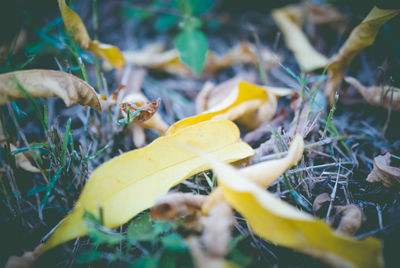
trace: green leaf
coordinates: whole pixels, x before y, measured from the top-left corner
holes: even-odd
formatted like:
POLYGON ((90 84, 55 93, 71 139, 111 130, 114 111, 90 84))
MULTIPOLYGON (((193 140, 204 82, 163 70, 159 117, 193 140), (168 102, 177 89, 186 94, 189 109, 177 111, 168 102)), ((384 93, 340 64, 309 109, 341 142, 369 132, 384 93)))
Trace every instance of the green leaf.
POLYGON ((155 268, 159 267, 156 259, 152 256, 147 256, 136 259, 133 263, 132 262, 129 266, 129 268, 155 268))
POLYGON ((179 52, 180 60, 184 63, 196 74, 200 74, 203 70, 205 65, 207 52, 208 48, 208 41, 206 36, 201 32, 197 30, 193 29, 184 29, 175 39, 175 45, 179 52))
POLYGON ((162 15, 158 16, 155 22, 155 29, 158 31, 164 32, 170 30, 174 25, 178 23, 179 19, 177 16, 169 14, 160 14, 162 15))
POLYGON ((127 236, 130 242, 143 241, 149 241, 153 240, 155 236, 152 231, 152 226, 149 214, 148 213, 146 214, 141 216, 133 221, 129 226, 127 230, 127 236))
POLYGON ((113 245, 114 245, 118 244, 124 240, 123 236, 115 232, 104 227, 100 224, 100 220, 96 218, 93 214, 87 211, 85 211, 83 217, 86 224, 86 226, 87 232, 90 238, 92 238, 94 247, 96 247, 102 244, 113 245))
POLYGON ((164 247, 167 249, 174 251, 180 251, 178 252, 184 251, 188 249, 187 244, 186 244, 184 239, 176 233, 172 233, 162 237, 161 241, 164 247))

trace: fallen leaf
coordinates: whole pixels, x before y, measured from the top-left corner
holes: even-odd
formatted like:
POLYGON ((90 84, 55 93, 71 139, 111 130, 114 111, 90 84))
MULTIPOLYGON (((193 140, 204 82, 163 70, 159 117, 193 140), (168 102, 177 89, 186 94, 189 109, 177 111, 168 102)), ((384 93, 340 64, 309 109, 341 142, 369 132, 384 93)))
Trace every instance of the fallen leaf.
MULTIPOLYGON (((175 49, 164 51, 164 45, 157 43, 155 44, 151 44, 141 50, 135 51, 124 51, 123 55, 127 63, 140 67, 144 67, 167 72, 179 76, 192 76, 193 72, 183 63, 179 59, 179 52, 175 49)), ((219 55, 213 51, 209 51, 208 50, 203 74, 208 75, 214 74, 220 70, 236 64, 258 64, 257 51, 254 45, 243 41, 231 49, 223 55, 219 55)), ((269 49, 263 47, 260 52, 261 56, 264 61, 266 68, 277 65, 277 62, 272 53, 269 49)), ((105 62, 102 67, 106 70, 110 70, 110 65, 105 62)))
POLYGON ((64 0, 58 0, 59 8, 66 28, 70 35, 74 37, 76 41, 82 48, 91 52, 101 58, 107 61, 116 68, 121 68, 125 65, 125 61, 122 55, 117 47, 107 44, 101 43, 97 41, 92 41, 89 36, 85 26, 79 15, 69 8, 64 0))
POLYGON ((157 111, 160 104, 160 99, 156 100, 149 101, 131 102, 124 102, 120 104, 121 110, 125 113, 125 117, 128 117, 128 114, 133 114, 131 113, 139 112, 131 119, 133 119, 137 122, 144 122, 150 119, 157 111))
POLYGON ((236 169, 208 156, 207 158, 212 168, 216 175, 225 200, 247 220, 253 232, 264 239, 281 246, 288 247, 312 256, 321 260, 334 267, 383 267, 382 246, 380 241, 371 237, 360 241, 334 231, 327 224, 321 220, 301 211, 276 197, 253 182, 236 169))
MULTIPOLYGON (((270 185, 284 173, 288 169, 294 165, 296 165, 301 158, 303 153, 304 147, 304 142, 301 136, 297 135, 293 140, 288 152, 287 156, 280 159, 262 162, 240 169, 240 173, 244 176, 250 179, 255 183, 261 187, 266 188, 270 185)), ((222 190, 218 186, 209 196, 207 200, 203 205, 202 210, 203 214, 208 214, 211 208, 216 204, 223 200, 222 190)))
MULTIPOLYGON (((319 194, 315 199, 313 203, 312 209, 315 215, 320 215, 322 216, 321 210, 324 208, 328 209, 329 204, 331 200, 330 194, 328 193, 321 193, 323 194, 319 194)), ((325 213, 326 215, 326 211, 324 211, 325 213)))
POLYGON ((235 120, 260 108, 263 104, 268 103, 272 106, 277 102, 269 100, 276 97, 269 93, 268 91, 261 87, 243 81, 238 83, 236 87, 232 90, 226 98, 217 105, 199 115, 186 118, 177 122, 170 127, 167 132, 167 135, 172 134, 181 129, 201 122, 213 119, 224 119, 235 120))
POLYGON ((240 133, 235 124, 227 120, 213 120, 194 125, 181 130, 172 135, 159 138, 144 148, 125 153, 107 162, 99 167, 92 173, 73 210, 59 225, 44 246, 42 252, 72 239, 86 234, 85 224, 82 218, 85 209, 97 216, 99 212, 99 204, 102 208, 104 217, 104 226, 108 228, 114 228, 123 224, 140 212, 154 205, 157 198, 167 193, 170 188, 196 173, 209 169, 208 162, 194 153, 181 148, 181 146, 198 148, 213 155, 222 161, 233 162, 251 156, 254 152, 248 145, 240 141, 240 133))
POLYGON ((43 244, 39 244, 32 252, 26 252, 21 256, 12 256, 8 258, 6 265, 5 263, 5 268, 30 268, 34 267, 34 264, 38 257, 39 257, 39 253, 41 249, 43 246, 43 244))
POLYGON ((358 90, 365 100, 370 104, 376 106, 382 106, 387 109, 393 109, 400 112, 400 89, 389 86, 388 85, 380 87, 381 86, 376 86, 366 87, 363 85, 356 79, 352 77, 345 77, 345 81, 351 85, 357 90, 358 90))
POLYGON ((373 164, 373 168, 366 180, 369 182, 382 182, 384 186, 389 187, 400 182, 400 168, 398 167, 391 166, 391 154, 389 153, 384 154, 386 155, 381 155, 374 158, 373 164))
POLYGON ((373 43, 382 25, 400 13, 400 9, 392 10, 387 10, 374 7, 363 21, 356 27, 352 31, 345 43, 343 44, 338 53, 332 56, 329 61, 328 72, 329 76, 325 90, 325 93, 331 105, 333 104, 335 92, 338 91, 343 79, 345 72, 350 65, 354 57, 358 55, 360 51, 369 46, 373 43))
POLYGON ((83 105, 87 105, 95 109, 100 111, 102 110, 100 97, 90 85, 71 74, 52 70, 43 70, 35 69, 31 70, 19 71, 2 74, 0 76, 0 105, 10 102, 18 98, 26 98, 26 96, 19 87, 18 84, 28 93, 33 97, 41 97, 45 98, 54 97, 58 97, 62 98, 67 107, 77 103, 83 105))
MULTIPOLYGON (((216 106, 220 105, 223 101, 231 96, 232 92, 237 90, 237 85, 242 81, 244 77, 243 75, 239 75, 216 86, 208 81, 196 97, 196 110, 198 114, 202 113, 216 106)), ((277 102, 276 97, 285 96, 293 94, 294 90, 286 88, 265 86, 264 88, 269 94, 269 100, 263 104, 258 108, 241 116, 238 121, 242 125, 251 130, 259 127, 262 123, 267 122, 272 119, 276 112, 277 102)))
MULTIPOLYGON (((120 81, 121 85, 112 96, 110 104, 134 103, 141 104, 150 103, 149 99, 141 92, 141 87, 146 75, 146 71, 143 69, 133 69, 127 68, 121 76, 116 78, 120 81)), ((147 128, 156 130, 160 136, 164 135, 168 128, 168 125, 157 112, 156 107, 154 107, 159 105, 153 105, 153 110, 150 106, 150 113, 154 112, 152 116, 146 120, 142 122, 135 120, 130 127, 133 134, 133 139, 136 147, 140 148, 145 145, 145 134, 143 129, 147 128)))
POLYGON ((306 9, 307 17, 309 21, 316 25, 327 24, 332 28, 337 29, 342 34, 347 26, 348 20, 346 16, 341 13, 332 5, 321 3, 314 3, 310 1, 306 1, 304 5, 306 9))
POLYGON ((201 240, 203 244, 207 250, 208 254, 214 257, 218 257, 223 258, 228 254, 229 248, 229 243, 232 239, 231 230, 235 222, 234 217, 233 211, 229 204, 225 202, 220 202, 211 208, 207 216, 203 216, 202 221, 204 226, 204 230, 201 236, 201 240))
POLYGON ((166 195, 159 198, 154 206, 151 210, 151 218, 158 220, 170 220, 181 221, 185 223, 183 226, 185 229, 198 231, 199 232, 203 230, 203 224, 199 221, 201 214, 201 207, 205 200, 206 200, 207 196, 203 195, 195 195, 191 193, 183 193, 179 192, 177 193, 171 193, 166 195))
POLYGON ((336 206, 334 207, 336 211, 342 215, 342 217, 338 226, 336 229, 337 231, 347 235, 353 236, 358 231, 362 224, 365 220, 365 217, 363 212, 361 208, 354 204, 348 204, 350 205, 342 206, 336 206))
POLYGON ((286 45, 293 53, 302 71, 309 72, 320 68, 324 68, 329 62, 326 57, 314 49, 305 35, 301 28, 301 25, 304 14, 301 5, 291 5, 283 8, 272 10, 272 16, 282 33, 284 37, 286 45))
MULTIPOLYGON (((39 173, 40 171, 40 169, 32 165, 31 163, 27 157, 24 153, 19 153, 15 155, 15 162, 17 167, 33 173, 39 173)), ((18 149, 15 145, 11 144, 10 145, 10 149, 13 151, 18 149)))

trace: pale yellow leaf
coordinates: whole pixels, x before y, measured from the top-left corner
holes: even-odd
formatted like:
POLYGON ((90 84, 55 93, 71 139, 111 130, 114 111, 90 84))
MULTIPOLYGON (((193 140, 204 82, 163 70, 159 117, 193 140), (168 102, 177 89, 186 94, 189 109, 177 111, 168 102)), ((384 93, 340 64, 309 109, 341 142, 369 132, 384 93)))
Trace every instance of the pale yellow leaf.
POLYGON ((218 181, 224 197, 248 222, 253 232, 259 236, 273 243, 299 251, 319 259, 326 263, 335 267, 383 267, 382 246, 380 241, 372 237, 362 240, 357 240, 345 235, 338 233, 333 230, 323 221, 299 210, 278 198, 273 194, 266 191, 247 178, 240 172, 232 167, 208 156, 209 162, 212 168, 216 173, 218 181))
POLYGON ((97 41, 92 41, 89 36, 85 26, 79 15, 69 8, 64 0, 58 0, 59 8, 66 28, 70 35, 74 36, 77 43, 84 49, 89 51, 93 53, 99 57, 107 61, 116 68, 121 68, 125 65, 125 61, 122 55, 117 47, 108 44, 104 44, 97 41))
POLYGON ((101 100, 99 96, 92 87, 82 80, 71 74, 52 70, 26 70, 24 71, 19 71, 2 74, 0 76, 0 105, 1 105, 19 98, 24 98, 26 97, 22 91, 18 88, 18 83, 33 97, 41 97, 45 98, 54 97, 58 97, 62 98, 67 107, 78 103, 82 105, 87 105, 97 110, 102 111, 101 100))
POLYGON ((201 114, 191 117, 186 118, 177 122, 170 127, 167 132, 167 136, 183 128, 205 121, 213 119, 222 119, 235 120, 243 116, 256 110, 261 106, 266 103, 275 107, 273 101, 268 102, 271 99, 276 97, 269 93, 263 88, 243 81, 238 83, 236 87, 227 95, 225 99, 215 106, 201 114))
POLYGON ((312 71, 320 68, 324 68, 328 63, 328 58, 316 51, 307 38, 301 28, 301 22, 304 16, 301 5, 291 5, 283 8, 272 10, 272 16, 282 33, 284 37, 286 45, 293 53, 301 69, 306 72, 312 71))
MULTIPOLYGON (((40 169, 32 165, 31 163, 27 157, 24 153, 19 153, 15 155, 15 162, 17 167, 33 173, 39 173, 40 171, 40 169)), ((10 145, 10 149, 13 151, 18 149, 15 145, 11 144, 10 145)))
MULTIPOLYGON (((242 175, 250 179, 255 183, 261 187, 266 188, 270 185, 276 180, 288 169, 293 166, 297 164, 300 160, 302 156, 304 148, 304 142, 301 136, 297 135, 293 140, 288 152, 287 156, 280 159, 262 162, 243 168, 239 170, 242 175)), ((217 203, 223 200, 222 191, 218 186, 209 196, 207 200, 204 204, 202 210, 204 214, 208 214, 211 208, 217 203)))
POLYGON ((392 10, 385 10, 374 7, 363 21, 358 26, 354 28, 350 35, 339 51, 330 60, 328 70, 329 78, 325 89, 325 93, 331 105, 333 104, 335 92, 338 91, 343 79, 346 70, 350 65, 355 56, 359 54, 359 52, 373 43, 382 25, 400 13, 400 9, 392 10))
POLYGON ((370 104, 376 106, 381 106, 387 109, 393 109, 400 112, 400 89, 392 87, 387 85, 383 86, 373 86, 367 87, 363 85, 356 79, 352 77, 345 77, 345 81, 353 86, 357 90, 358 90, 365 100, 370 104))
MULTIPOLYGON (((180 76, 192 76, 193 74, 191 70, 183 63, 179 59, 179 52, 175 49, 164 51, 164 46, 158 43, 154 44, 151 44, 138 51, 124 51, 123 54, 126 62, 139 67, 144 67, 163 71, 180 76)), ((203 73, 207 75, 213 74, 220 70, 236 64, 258 64, 257 52, 255 46, 247 42, 241 42, 222 55, 218 55, 216 52, 208 51, 205 66, 203 73)), ((269 67, 277 65, 277 61, 273 56, 271 51, 265 47, 262 47, 260 53, 266 67, 269 67)), ((110 69, 110 66, 105 62, 102 67, 106 70, 110 69)))
POLYGON ((239 130, 235 124, 227 120, 212 120, 183 129, 174 134, 156 139, 153 143, 141 149, 130 151, 103 164, 92 173, 72 212, 64 219, 46 243, 42 252, 69 240, 86 234, 85 224, 82 218, 85 209, 99 216, 99 206, 102 207, 105 227, 114 228, 123 224, 140 212, 153 206, 157 198, 167 193, 170 188, 193 175, 209 168, 207 161, 197 155, 182 148, 182 146, 198 148, 212 155, 221 161, 232 162, 251 156, 254 151, 245 143, 240 141, 240 135, 239 130))

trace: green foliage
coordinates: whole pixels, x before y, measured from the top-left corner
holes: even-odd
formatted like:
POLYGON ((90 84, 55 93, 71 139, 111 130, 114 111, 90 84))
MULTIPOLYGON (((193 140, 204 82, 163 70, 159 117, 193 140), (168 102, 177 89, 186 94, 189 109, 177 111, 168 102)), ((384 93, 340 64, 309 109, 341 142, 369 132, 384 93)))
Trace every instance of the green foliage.
POLYGON ((201 32, 193 28, 186 28, 175 38, 175 45, 179 52, 181 61, 187 65, 192 69, 194 73, 199 74, 203 71, 206 60, 206 56, 208 48, 208 41, 206 36, 201 32))

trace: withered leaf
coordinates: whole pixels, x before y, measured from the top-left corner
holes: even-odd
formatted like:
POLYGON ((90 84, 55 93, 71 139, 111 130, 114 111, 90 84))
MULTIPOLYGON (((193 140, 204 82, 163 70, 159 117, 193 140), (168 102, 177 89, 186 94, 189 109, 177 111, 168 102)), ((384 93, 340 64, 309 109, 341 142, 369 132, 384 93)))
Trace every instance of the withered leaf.
POLYGON ((394 10, 385 10, 374 7, 363 21, 356 27, 355 27, 346 41, 337 53, 330 58, 328 68, 329 78, 325 89, 325 93, 331 105, 333 104, 335 92, 338 91, 343 79, 346 70, 350 65, 355 56, 366 47, 370 46, 374 41, 382 25, 400 13, 400 9, 394 10))
POLYGON ((367 180, 369 182, 382 182, 384 186, 389 187, 400 182, 400 168, 398 167, 391 166, 391 154, 389 153, 384 154, 386 155, 381 155, 374 158, 373 164, 373 168, 370 174, 368 175, 367 180))
POLYGON ((23 91, 24 90, 33 97, 41 97, 45 98, 54 97, 58 97, 62 98, 67 107, 78 103, 82 105, 87 105, 97 110, 101 111, 102 109, 100 97, 90 85, 73 75, 68 73, 51 70, 46 70, 34 69, 32 70, 19 71, 2 74, 0 76, 0 105, 10 102, 18 98, 25 98, 26 96, 23 91))
POLYGON ((348 204, 350 205, 342 206, 335 206, 336 211, 342 215, 342 217, 338 226, 336 230, 339 232, 352 236, 356 234, 356 233, 359 229, 364 221, 365 221, 365 217, 363 212, 361 208, 354 204, 348 204))
POLYGON ((376 106, 381 106, 387 109, 393 109, 400 112, 400 89, 391 87, 387 85, 383 86, 373 86, 367 87, 363 85, 356 79, 352 77, 345 77, 345 81, 351 85, 357 90, 358 90, 365 100, 370 104, 376 106))
POLYGON ((120 106, 123 112, 128 116, 128 115, 133 113, 138 112, 135 116, 131 118, 133 120, 137 122, 144 122, 150 119, 157 111, 160 104, 160 99, 156 100, 148 101, 128 102, 124 102, 120 104, 120 106))

